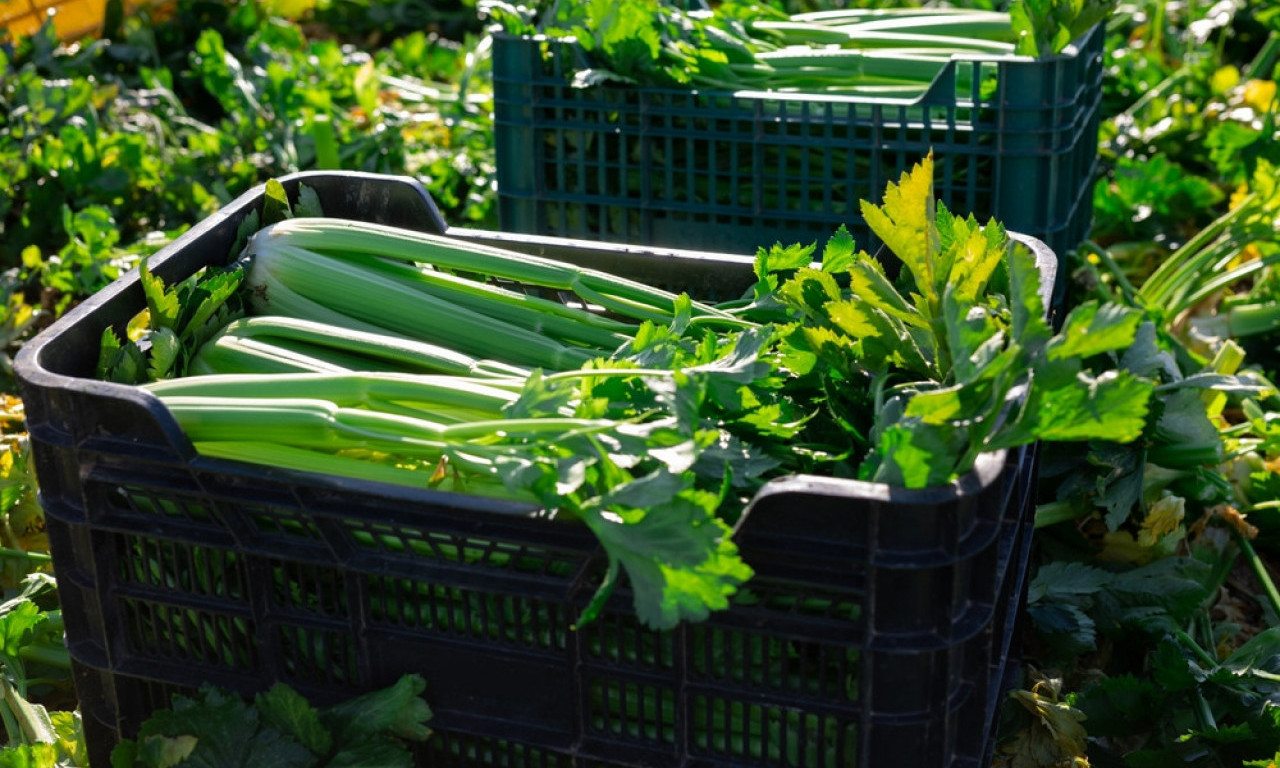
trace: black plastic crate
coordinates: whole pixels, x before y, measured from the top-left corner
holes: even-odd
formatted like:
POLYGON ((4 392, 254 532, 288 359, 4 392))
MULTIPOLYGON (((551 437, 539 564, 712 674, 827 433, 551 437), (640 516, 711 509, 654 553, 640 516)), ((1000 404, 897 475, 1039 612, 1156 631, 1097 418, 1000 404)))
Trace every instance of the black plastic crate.
POLYGON ((585 54, 574 41, 497 34, 493 48, 499 224, 505 231, 746 254, 777 242, 822 242, 843 222, 863 247, 876 245, 860 214, 859 200, 879 201, 885 186, 934 151, 936 196, 955 212, 996 218, 1010 229, 1041 239, 1059 256, 1078 246, 1091 228, 1103 68, 1104 30, 1099 24, 1058 57, 996 60, 978 55, 954 58, 923 97, 913 101, 872 97, 669 89, 610 84, 582 88, 569 85, 572 74, 586 66, 585 54), (959 68, 972 68, 972 89, 959 94, 955 86, 959 68), (994 91, 981 89, 994 78, 994 91))
MULTIPOLYGON (((973 472, 948 487, 912 491, 832 478, 796 476, 773 481, 754 498, 735 534, 744 558, 757 572, 728 610, 664 633, 639 626, 622 587, 593 625, 570 629, 602 577, 605 557, 587 529, 520 504, 200 457, 161 403, 147 391, 90 379, 102 330, 122 325, 144 305, 136 272, 130 272, 25 345, 16 362, 81 703, 97 768, 117 738, 127 736, 172 693, 209 683, 248 694, 282 680, 322 704, 385 686, 410 670, 426 677, 435 735, 419 756, 423 765, 510 766, 591 765, 790 766, 968 765, 988 751, 990 724, 1026 570, 1035 448, 984 455, 973 472)), ((352 173, 304 173, 283 180, 292 195, 300 182, 315 189, 326 211, 567 259, 710 298, 736 296, 754 280, 748 258, 447 229, 423 188, 411 179, 352 173)), ((263 200, 258 188, 200 224, 152 258, 151 270, 170 282, 225 261, 240 221, 263 200)), ((1056 264, 1042 243, 1021 237, 1034 251, 1050 290, 1056 264)))

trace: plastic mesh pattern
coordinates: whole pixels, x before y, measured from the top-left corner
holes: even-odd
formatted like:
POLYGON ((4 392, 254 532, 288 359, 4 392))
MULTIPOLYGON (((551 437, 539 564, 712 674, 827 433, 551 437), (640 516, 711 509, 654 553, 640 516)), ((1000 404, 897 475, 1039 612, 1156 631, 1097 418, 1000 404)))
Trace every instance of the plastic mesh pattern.
POLYGON ((878 202, 885 186, 933 151, 935 162, 935 194, 953 211, 985 220, 994 216, 1010 229, 1042 239, 1060 255, 1076 247, 1089 231, 1100 116, 1104 32, 1099 25, 1062 55, 1042 60, 953 59, 924 96, 910 103, 873 97, 676 90, 611 84, 586 88, 570 86, 573 73, 585 65, 584 53, 574 42, 498 35, 494 51, 495 133, 500 221, 504 231, 746 254, 777 242, 822 243, 843 223, 868 251, 878 246, 861 217, 859 200, 878 202))

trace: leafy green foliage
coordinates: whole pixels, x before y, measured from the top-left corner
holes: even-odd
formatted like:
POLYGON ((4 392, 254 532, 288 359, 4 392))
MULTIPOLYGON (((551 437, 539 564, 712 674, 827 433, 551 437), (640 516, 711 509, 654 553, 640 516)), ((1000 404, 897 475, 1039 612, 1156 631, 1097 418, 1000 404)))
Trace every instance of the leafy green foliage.
POLYGON ((1100 735, 1120 735, 1141 730, 1163 731, 1167 738, 1125 755, 1126 763, 1138 766, 1181 764, 1200 766, 1239 764, 1270 757, 1280 736, 1280 709, 1273 700, 1279 688, 1274 672, 1277 658, 1277 629, 1260 634, 1220 660, 1200 646, 1187 633, 1174 629, 1159 639, 1152 657, 1152 683, 1127 677, 1106 679, 1086 690, 1080 698, 1080 707, 1091 719, 1114 718, 1100 727, 1100 735))
POLYGON ((555 416, 568 404, 577 417, 611 420, 613 428, 561 434, 534 452, 500 458, 501 475, 509 485, 533 489, 547 507, 566 511, 583 520, 600 540, 609 558, 609 568, 594 599, 579 618, 579 623, 591 622, 612 592, 620 571, 627 574, 637 615, 649 627, 670 628, 685 620, 700 621, 712 610, 723 610, 738 586, 752 576, 738 554, 727 523, 775 464, 764 452, 735 437, 730 428, 734 419, 748 419, 741 431, 756 431, 752 406, 760 398, 736 399, 733 394, 769 375, 772 369, 756 360, 769 335, 748 331, 721 345, 703 343, 646 325, 615 361, 547 380, 535 374, 505 415, 516 418, 555 416), (638 372, 626 366, 633 360, 652 369, 638 372))
POLYGON ((1157 617, 1168 617, 1172 621, 1186 621, 1210 592, 1204 581, 1209 568, 1194 559, 1161 559, 1139 567, 1102 567, 1081 562, 1055 561, 1040 568, 1029 587, 1026 612, 1058 659, 1097 650, 1099 632, 1115 634, 1140 628, 1157 617))
POLYGON ((184 375, 187 364, 201 345, 212 338, 229 322, 244 314, 238 289, 244 278, 241 269, 213 270, 203 275, 191 277, 171 287, 149 271, 145 261, 139 265, 139 276, 147 306, 147 329, 141 339, 122 342, 113 329, 104 329, 98 366, 99 378, 121 383, 134 384, 184 375))
MULTIPOLYGON (((0 74, 0 176, 7 193, 0 200, 0 250, 5 262, 3 334, 9 351, 32 331, 249 185, 279 173, 320 163, 316 125, 330 116, 341 167, 414 173, 425 181, 451 220, 488 221, 493 155, 488 145, 483 49, 433 37, 440 16, 467 2, 333 0, 315 17, 341 36, 333 41, 310 25, 301 38, 283 18, 264 23, 263 5, 182 1, 172 20, 115 25, 104 42, 62 50, 45 34, 19 46, 0 74), (207 56, 188 58, 198 40, 207 56)), ((1221 213, 1261 160, 1280 161, 1265 94, 1275 64, 1250 69, 1248 62, 1280 15, 1258 3, 1157 2, 1127 3, 1108 20, 1101 175, 1095 198, 1095 238, 1134 285, 1221 213)), ((1145 634, 1129 643, 1101 617, 1116 602, 1060 571, 1063 587, 1037 599, 1037 622, 1068 636, 1084 617, 1103 654, 1079 658, 1078 698, 1040 697, 1029 710, 1055 727, 1023 742, 1021 755, 1038 765, 1072 753, 1056 747, 1079 736, 1071 704, 1086 710, 1094 765, 1266 765, 1280 760, 1266 710, 1241 711, 1217 690, 1236 684, 1236 704, 1252 695, 1274 699, 1259 676, 1221 672, 1228 685, 1201 676, 1221 665, 1192 650, 1230 657, 1223 628, 1202 632, 1194 644, 1145 634)), ((1189 521, 1221 495, 1219 463, 1225 450, 1247 480, 1230 484, 1252 523, 1262 525, 1280 489, 1262 460, 1275 458, 1274 399, 1257 397, 1259 424, 1240 441, 1209 440, 1204 425, 1217 423, 1186 394, 1164 389, 1154 395, 1143 438, 1127 445, 1101 441, 1045 445, 1047 490, 1065 476, 1063 497, 1102 514, 1099 528, 1115 534, 1142 522, 1151 502, 1170 491, 1187 497, 1189 521)), ((777 431, 776 451, 792 438, 796 464, 841 473, 829 456, 857 462, 870 443, 869 415, 885 403, 858 371, 842 379, 814 350, 843 353, 831 338, 813 348, 797 335, 771 359, 803 381, 813 400, 773 398, 760 406, 743 390, 715 383, 715 397, 745 414, 733 426, 744 434, 777 431), (849 432, 815 435, 818 420, 797 402, 825 408, 849 432)), ((1121 370, 1168 385, 1202 368, 1145 322, 1131 347, 1119 355, 1121 370)), ((85 764, 60 747, 34 742, 0 753, 0 764, 85 764)), ((1247 287, 1252 298, 1272 303, 1280 293, 1274 272, 1262 272, 1247 287)), ((1274 372, 1273 339, 1265 332, 1248 348, 1249 359, 1274 372)), ((1113 277, 1081 265, 1081 285, 1115 286, 1113 277)), ((1047 558, 1062 557, 1058 531, 1040 532, 1047 558)), ((168 763, 194 748, 188 735, 169 741, 168 763)), ((17 631, 29 608, 14 613, 15 638, 49 638, 37 623, 35 635, 17 631)), ((907 349, 894 364, 928 369, 923 357, 907 349)), ((824 9, 823 0, 790 0, 788 11, 824 9)), ((68 734, 69 713, 51 712, 55 733, 68 734)), ((756 310, 780 310, 767 289, 756 310)), ((828 243, 827 262, 849 258, 828 243)), ((1146 587, 1158 594, 1164 583, 1154 578, 1146 587)), ((1115 565, 1097 564, 1108 579, 1115 565)), ((708 74, 724 63, 707 59, 708 74)), ((1265 257, 1266 238, 1253 241, 1265 257)))
POLYGON ((1117 0, 1015 0, 1010 6, 1010 13, 1018 40, 1016 49, 1019 54, 1033 56, 1050 56, 1060 52, 1095 25, 1104 20, 1116 9, 1117 0))
POLYGON ((428 739, 431 712, 421 695, 427 685, 420 676, 406 675, 387 689, 371 692, 326 708, 316 709, 289 686, 279 682, 249 702, 209 686, 202 687, 196 699, 175 695, 170 709, 156 712, 141 726, 137 739, 122 741, 111 753, 112 768, 168 768, 175 766, 230 768, 267 765, 285 768, 318 768, 325 766, 408 768, 413 764, 408 744, 428 739))
MULTIPOLYGON (((1104 442, 1044 447, 1041 477, 1041 511, 1047 519, 1070 521, 1038 532, 1047 558, 1037 588, 1046 590, 1028 610, 1038 630, 1034 665, 1059 665, 1086 716, 1093 764, 1141 766, 1266 764, 1275 753, 1274 686, 1265 676, 1224 671, 1224 663, 1277 620, 1271 596, 1239 589, 1243 573, 1267 572, 1247 542, 1267 547, 1269 508, 1280 489, 1269 469, 1268 412, 1277 406, 1269 383, 1255 369, 1274 370, 1274 320, 1264 311, 1274 298, 1275 213, 1254 217, 1275 176, 1258 179, 1258 170, 1275 161, 1274 79, 1269 67, 1253 69, 1250 60, 1268 49, 1258 9, 1250 6, 1193 2, 1178 6, 1150 2, 1123 6, 1108 20, 1100 154, 1104 173, 1094 192, 1094 246, 1081 250, 1068 301, 1118 299, 1146 313, 1133 346, 1119 357, 1120 368, 1158 382, 1142 438, 1127 444, 1104 442), (1169 573, 1186 571, 1187 612, 1108 595, 1113 573, 1139 573, 1164 562, 1169 573), (1092 595, 1052 593, 1063 560, 1108 576, 1092 595), (1199 605, 1192 602, 1192 581, 1201 584, 1199 605), (1246 220, 1268 222, 1255 230, 1246 220)), ((1145 588, 1153 593, 1180 591, 1154 570, 1145 588)))
POLYGON ((812 353, 832 380, 868 380, 884 404, 870 430, 875 449, 859 469, 860 476, 894 485, 921 487, 946 483, 969 470, 980 453, 1041 440, 1110 439, 1121 442, 1135 439, 1145 424, 1152 383, 1126 371, 1097 369, 1092 361, 1101 359, 1104 369, 1114 365, 1106 356, 1133 345, 1141 313, 1116 305, 1083 304, 1069 314, 1060 333, 1054 337, 1045 319, 1037 267, 1028 252, 1011 246, 997 223, 982 227, 974 220, 957 217, 933 202, 931 157, 886 189, 881 207, 863 202, 863 218, 903 265, 895 281, 865 252, 853 257, 845 232, 830 241, 820 269, 805 266, 806 253, 778 248, 757 257, 756 305, 772 289, 799 328, 787 335, 788 358, 812 353), (773 280, 770 270, 793 272, 785 281, 773 280), (998 293, 995 285, 1008 285, 1008 293, 998 293), (847 280, 847 293, 836 278, 847 280))
POLYGON ((726 85, 743 80, 729 64, 752 64, 755 45, 744 24, 746 18, 786 18, 767 3, 733 0, 720 4, 713 16, 687 12, 681 4, 665 0, 588 0, 577 3, 530 3, 538 13, 512 3, 492 2, 484 4, 486 12, 512 34, 542 33, 550 37, 574 37, 597 65, 575 73, 575 85, 585 86, 608 82, 642 83, 649 85, 726 85))
MULTIPOLYGON (((576 87, 624 84, 681 88, 692 87, 721 90, 770 90, 809 93, 833 93, 918 98, 924 94, 944 68, 945 58, 907 56, 902 59, 866 54, 863 35, 853 27, 792 18, 778 0, 726 0, 706 5, 678 0, 591 0, 575 3, 536 0, 528 3, 485 0, 480 8, 512 35, 546 37, 554 47, 567 37, 575 41, 585 62, 574 62, 571 83, 576 87)), ((938 44, 941 48, 1004 52, 1012 49, 1012 30, 991 31, 992 40, 974 38, 962 30, 938 44)), ((926 35, 947 35, 941 28, 927 27, 915 30, 926 35)))
POLYGON ((0 753, 0 765, 61 768, 88 764, 78 715, 64 711, 50 712, 40 701, 49 697, 59 700, 71 690, 70 660, 62 639, 63 629, 61 614, 56 607, 55 583, 49 574, 31 573, 24 579, 20 589, 0 606, 0 715, 8 730, 8 741, 0 753))
POLYGON ((13 744, 0 749, 0 765, 4 768, 77 768, 88 764, 87 752, 79 713, 70 711, 47 712, 49 729, 44 736, 49 740, 13 744))
MULTIPOLYGON (((315 144, 310 127, 319 115, 331 121, 343 169, 418 174, 452 220, 482 221, 491 216, 492 147, 488 134, 488 96, 481 86, 488 62, 478 37, 461 43, 438 40, 417 29, 376 50, 376 56, 349 56, 338 40, 321 35, 308 39, 300 22, 267 16, 267 6, 178 0, 171 16, 154 22, 143 8, 107 37, 77 49, 60 48, 50 28, 16 44, 0 73, 0 179, 8 193, 0 203, 0 264, 16 265, 23 250, 33 245, 45 253, 59 253, 67 242, 80 239, 93 254, 104 254, 112 237, 125 248, 161 232, 170 238, 253 185, 287 172, 316 167, 315 144)), ((81 260, 50 284, 80 299, 103 284, 93 270, 108 268, 110 259, 81 260)), ((381 13, 410 13, 411 0, 379 5, 364 17, 371 22, 381 13)))

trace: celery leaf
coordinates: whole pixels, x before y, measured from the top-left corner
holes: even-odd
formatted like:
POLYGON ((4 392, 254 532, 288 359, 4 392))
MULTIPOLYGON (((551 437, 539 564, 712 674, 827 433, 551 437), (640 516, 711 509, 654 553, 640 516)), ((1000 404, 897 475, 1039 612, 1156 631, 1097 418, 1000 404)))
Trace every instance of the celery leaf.
POLYGON ((181 305, 176 292, 167 289, 163 280, 149 271, 147 260, 143 259, 138 266, 140 283, 141 283, 149 314, 149 320, 151 328, 168 328, 176 330, 181 309, 181 305))
POLYGON ((296 691, 284 684, 277 683, 265 692, 257 695, 255 701, 265 723, 294 738, 314 754, 323 755, 329 752, 333 744, 332 734, 322 724, 316 710, 296 691))
POLYGON ((1134 342, 1137 330, 1143 316, 1141 311, 1115 304, 1099 305, 1094 300, 1077 305, 1068 315, 1059 336, 1048 346, 1048 360, 1059 360, 1072 357, 1085 358, 1111 351, 1128 349, 1134 342))
POLYGON ((934 224, 933 164, 931 155, 901 176, 898 184, 888 183, 880 207, 865 201, 861 201, 861 211, 870 229, 902 263, 929 306, 936 309, 940 295, 940 282, 945 281, 949 273, 939 274, 937 259, 940 248, 937 230, 934 224))
POLYGON ((834 274, 839 274, 847 271, 857 261, 857 250, 852 236, 842 223, 826 244, 823 253, 821 265, 823 271, 834 274))
MULTIPOLYGON (((625 485, 584 511, 583 519, 600 540, 610 558, 626 572, 634 594, 634 605, 638 617, 649 628, 668 629, 685 620, 704 620, 710 611, 724 609, 738 585, 750 578, 752 571, 739 557, 726 525, 714 516, 714 498, 709 499, 688 487, 676 495, 653 493, 655 486, 646 486, 642 491, 625 485), (607 509, 613 501, 640 498, 651 504, 638 518, 634 512, 626 518, 607 509)), ((592 618, 584 615, 582 623, 592 618)))

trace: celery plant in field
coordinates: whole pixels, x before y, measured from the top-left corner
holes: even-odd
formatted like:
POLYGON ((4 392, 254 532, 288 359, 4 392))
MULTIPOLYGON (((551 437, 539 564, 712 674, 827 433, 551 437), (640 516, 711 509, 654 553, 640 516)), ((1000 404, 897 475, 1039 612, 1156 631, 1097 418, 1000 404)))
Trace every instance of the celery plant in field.
POLYGON ((0 606, 0 634, 4 639, 0 646, 0 717, 7 735, 7 742, 0 750, 0 764, 48 766, 88 764, 78 714, 67 711, 48 711, 40 700, 51 695, 65 696, 71 689, 70 658, 63 642, 63 622, 60 610, 48 608, 51 602, 56 605, 54 578, 47 573, 33 572, 24 579, 20 589, 0 606))

